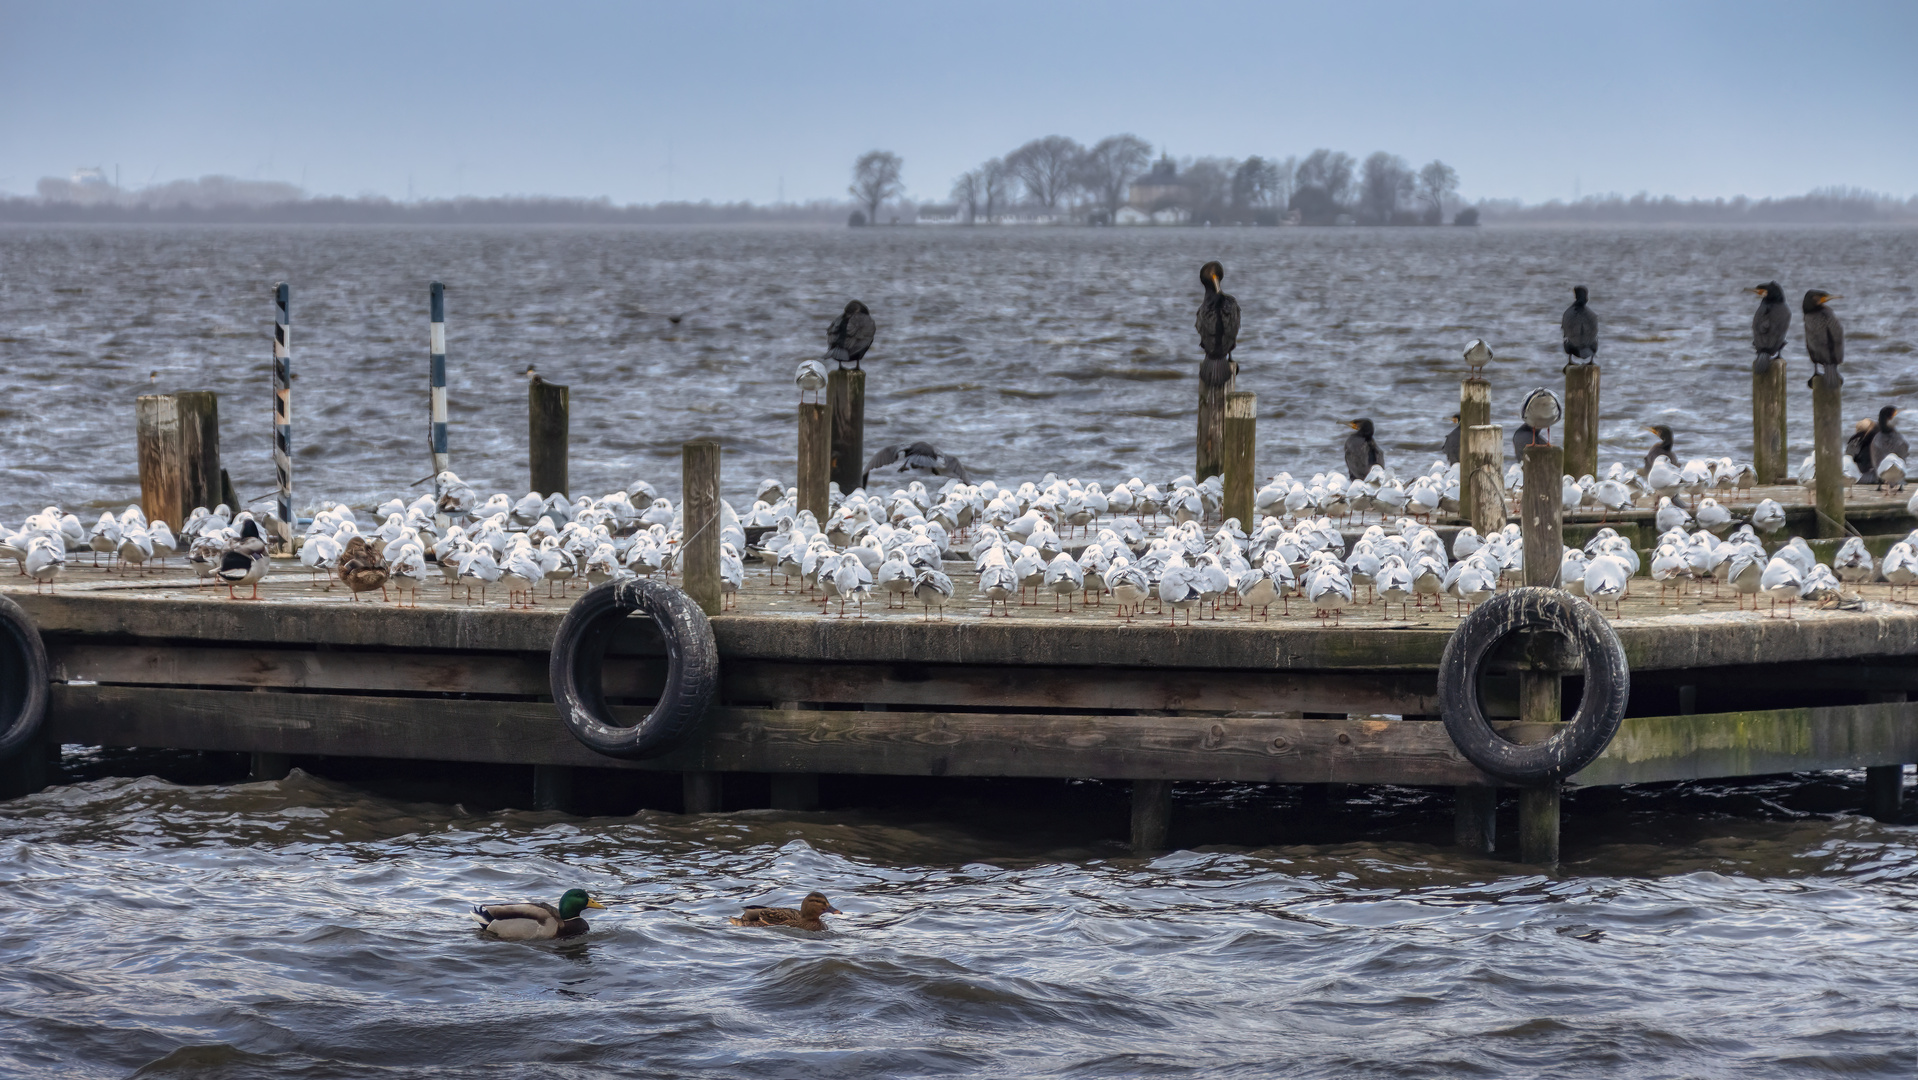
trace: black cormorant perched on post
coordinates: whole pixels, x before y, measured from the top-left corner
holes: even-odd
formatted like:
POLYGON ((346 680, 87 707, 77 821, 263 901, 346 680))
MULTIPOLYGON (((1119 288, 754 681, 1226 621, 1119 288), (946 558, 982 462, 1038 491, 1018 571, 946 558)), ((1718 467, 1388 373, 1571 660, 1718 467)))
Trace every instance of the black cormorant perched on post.
POLYGON ((879 471, 884 479, 895 480, 900 485, 912 479, 923 479, 927 477, 951 477, 970 484, 970 478, 965 468, 956 457, 941 453, 929 443, 918 441, 904 447, 894 446, 883 447, 869 460, 862 475, 861 486, 871 490, 870 476, 879 471))
POLYGON ((1782 354, 1791 320, 1790 310, 1781 286, 1775 280, 1747 290, 1760 296, 1760 302, 1752 321, 1752 342, 1755 353, 1753 373, 1762 373, 1768 370, 1772 361, 1782 354))
POLYGON ((1843 298, 1814 288, 1806 293, 1802 302, 1804 338, 1808 354, 1814 366, 1813 380, 1821 374, 1826 374, 1833 389, 1842 386, 1842 376, 1837 369, 1843 361, 1844 346, 1842 325, 1836 316, 1825 305, 1829 301, 1843 298))
POLYGON ((1565 311, 1561 320, 1564 353, 1569 357, 1588 363, 1594 362, 1598 344, 1598 322, 1596 314, 1588 305, 1588 288, 1581 285, 1574 288, 1574 302, 1565 311))
POLYGON ((876 327, 868 309, 861 301, 853 300, 848 303, 843 312, 831 325, 828 331, 828 358, 836 361, 842 366, 850 362, 857 369, 860 361, 869 349, 873 341, 876 327))
POLYGON ((1885 406, 1880 410, 1870 445, 1872 471, 1876 472, 1879 465, 1885 458, 1894 454, 1909 463, 1909 445, 1902 433, 1896 430, 1893 425, 1895 418, 1901 410, 1894 406, 1885 406))
POLYGON ((1669 459, 1676 465, 1678 461, 1673 444, 1674 436, 1671 427, 1664 425, 1652 425, 1646 430, 1657 435, 1661 441, 1647 451, 1644 460, 1647 474, 1658 457, 1663 456, 1669 459))
POLYGON ((1359 418, 1347 422, 1354 432, 1345 439, 1343 450, 1348 476, 1353 479, 1364 479, 1374 466, 1385 465, 1385 457, 1382 450, 1374 440, 1374 424, 1370 418, 1359 418))
POLYGON ((1217 260, 1206 262, 1199 273, 1206 293, 1196 314, 1195 324, 1205 356, 1200 372, 1202 385, 1217 387, 1229 384, 1236 373, 1237 365, 1231 360, 1240 326, 1240 310, 1235 298, 1221 291, 1219 285, 1224 273, 1223 265, 1217 260))
POLYGON ((1454 412, 1448 420, 1453 426, 1444 439, 1443 450, 1448 465, 1460 464, 1461 456, 1462 421, 1460 414, 1454 412))

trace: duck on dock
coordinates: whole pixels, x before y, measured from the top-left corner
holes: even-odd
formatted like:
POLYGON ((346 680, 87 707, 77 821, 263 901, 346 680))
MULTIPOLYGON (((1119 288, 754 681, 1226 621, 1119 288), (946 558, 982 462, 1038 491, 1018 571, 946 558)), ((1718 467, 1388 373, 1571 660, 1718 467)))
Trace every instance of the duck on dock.
POLYGON ((386 585, 390 571, 363 536, 354 535, 347 542, 339 560, 337 572, 340 580, 347 586, 351 599, 357 601, 359 594, 377 588, 382 592, 382 599, 387 600, 386 585))
POLYGON ((251 586, 251 599, 258 600, 257 584, 268 573, 270 562, 266 545, 257 523, 249 513, 242 513, 237 537, 222 554, 215 572, 218 578, 229 586, 229 599, 239 599, 232 590, 239 585, 251 586))
POLYGON ((806 895, 798 909, 778 907, 756 906, 745 907, 740 916, 728 918, 730 925, 745 927, 783 927, 811 931, 822 931, 828 929, 821 916, 825 914, 843 914, 822 893, 815 891, 806 895))

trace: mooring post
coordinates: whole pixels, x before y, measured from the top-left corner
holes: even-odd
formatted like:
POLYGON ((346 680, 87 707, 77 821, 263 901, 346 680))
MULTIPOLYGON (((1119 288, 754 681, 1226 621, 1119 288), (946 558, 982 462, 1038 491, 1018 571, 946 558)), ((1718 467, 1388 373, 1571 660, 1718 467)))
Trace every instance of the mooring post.
POLYGON ((137 450, 143 511, 150 521, 165 520, 176 531, 194 506, 214 507, 222 500, 217 394, 211 391, 192 391, 173 394, 140 396, 136 402, 137 450))
MULTIPOLYGON (((1538 445, 1525 448, 1521 525, 1525 585, 1558 588, 1562 558, 1562 481, 1565 457, 1562 447, 1538 445)), ((1560 790, 1556 783, 1522 789, 1520 803, 1520 844, 1522 861, 1548 867, 1557 865, 1559 853, 1560 790)), ((1520 712, 1522 721, 1536 723, 1561 721, 1561 679, 1558 671, 1540 669, 1534 665, 1553 663, 1543 648, 1526 649, 1529 661, 1520 673, 1520 712)))
POLYGON ((1202 377, 1200 382, 1197 415, 1195 481, 1202 482, 1211 476, 1221 476, 1225 470, 1224 421, 1226 399, 1229 391, 1229 385, 1211 385, 1202 377))
POLYGON ((1596 363, 1588 364, 1570 364, 1565 369, 1565 399, 1562 425, 1565 472, 1575 477, 1597 474, 1598 428, 1600 404, 1600 368, 1596 363))
POLYGON ((776 810, 807 811, 817 810, 820 806, 818 773, 772 773, 769 778, 771 808, 776 810))
POLYGON ((830 480, 838 484, 841 492, 848 495, 860 486, 865 463, 863 448, 863 416, 865 380, 863 370, 838 368, 829 372, 827 390, 831 413, 830 480))
POLYGON ((430 419, 429 440, 434 476, 451 468, 448 442, 444 286, 438 280, 430 284, 430 419))
POLYGON ((1224 446, 1223 517, 1236 519, 1249 535, 1257 525, 1253 517, 1253 503, 1256 484, 1256 415, 1257 397, 1254 392, 1227 392, 1224 410, 1223 431, 1224 446))
MULTIPOLYGON (((294 518, 290 399, 292 371, 290 352, 290 289, 288 283, 282 282, 276 285, 276 320, 273 353, 274 405, 274 443, 273 454, 277 477, 277 539, 282 549, 290 552, 296 523, 294 518)), ((232 507, 235 513, 243 509, 237 505, 232 507)))
POLYGON ((688 814, 715 813, 721 810, 720 785, 720 773, 708 771, 688 771, 682 773, 683 813, 688 814))
POLYGON ((547 382, 535 375, 529 381, 529 450, 530 490, 544 496, 570 493, 568 470, 569 424, 569 391, 567 386, 547 382))
POLYGON ((1171 808, 1172 781, 1137 779, 1132 781, 1131 804, 1131 848, 1135 854, 1144 855, 1164 849, 1168 833, 1171 808))
POLYGON ((1812 400, 1815 477, 1814 505, 1816 513, 1816 533, 1820 538, 1844 536, 1847 532, 1845 520, 1845 488, 1847 484, 1842 468, 1844 447, 1842 391, 1831 386, 1822 374, 1812 379, 1812 400))
POLYGON ((535 809, 571 812, 573 808, 576 771, 571 767, 560 765, 535 765, 533 780, 535 809))
POLYGON ((720 570, 720 493, 721 447, 716 441, 696 440, 682 445, 682 523, 683 537, 680 554, 684 591, 709 617, 720 614, 722 600, 720 570))
POLYGON ((1496 811, 1498 799, 1498 789, 1480 785, 1455 786, 1455 844, 1465 850, 1477 853, 1492 853, 1496 846, 1496 811))
POLYGON ((827 404, 801 402, 798 407, 798 509, 811 511, 823 526, 830 506, 829 490, 832 457, 830 415, 827 404))
POLYGON ((1788 472, 1785 435, 1787 415, 1787 363, 1783 357, 1773 359, 1765 372, 1755 372, 1752 377, 1752 398, 1754 445, 1753 463, 1757 484, 1770 485, 1785 483, 1788 472))
POLYGON ((1489 382, 1482 378, 1467 378, 1460 383, 1459 421, 1462 431, 1469 431, 1471 427, 1492 424, 1489 382))
MULTIPOLYGON (((1904 764, 1866 767, 1866 812, 1879 821, 1897 821, 1902 813, 1902 800, 1904 764)), ((1904 702, 1909 698, 1906 692, 1876 692, 1867 696, 1873 703, 1904 702)))
POLYGON ((1461 441, 1460 502, 1461 517, 1483 536, 1503 528, 1506 520, 1506 495, 1503 476, 1503 456, 1504 438, 1501 425, 1481 424, 1464 428, 1461 441))

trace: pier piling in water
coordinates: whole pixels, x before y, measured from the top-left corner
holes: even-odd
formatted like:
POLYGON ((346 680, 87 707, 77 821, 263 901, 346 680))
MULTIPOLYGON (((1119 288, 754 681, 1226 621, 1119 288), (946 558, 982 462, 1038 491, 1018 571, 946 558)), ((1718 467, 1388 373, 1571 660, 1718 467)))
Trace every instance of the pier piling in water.
POLYGON ((797 504, 799 509, 811 511, 823 526, 829 507, 829 487, 832 460, 831 419, 828 404, 802 401, 798 406, 798 443, 797 504))
POLYGON ((720 787, 720 774, 712 771, 687 771, 682 773, 683 813, 690 814, 715 813, 721 810, 720 787))
POLYGON ((1462 785, 1454 788, 1456 802, 1454 839, 1456 845, 1470 852, 1490 854, 1496 848, 1496 812, 1498 800, 1498 788, 1478 785, 1462 785))
MULTIPOLYGON (((292 371, 290 351, 290 289, 288 283, 282 282, 276 286, 276 320, 273 353, 274 410, 274 441, 273 454, 277 477, 277 523, 274 538, 284 551, 291 551, 295 524, 293 505, 293 488, 290 399, 292 371)), ((235 513, 243 508, 234 505, 235 513)))
POLYGON ((1562 423, 1565 472, 1575 477, 1596 474, 1598 469, 1598 430, 1600 395, 1600 368, 1595 364, 1569 364, 1565 370, 1565 390, 1564 415, 1562 423))
POLYGON ((1136 779, 1132 781, 1130 845, 1135 855, 1145 855, 1165 849, 1168 834, 1171 808, 1172 781, 1163 780, 1136 779))
POLYGON ((1460 516, 1482 535, 1503 528, 1506 517, 1506 496, 1503 478, 1503 455, 1504 439, 1501 425, 1482 424, 1463 428, 1461 443, 1460 482, 1460 516))
POLYGON ((545 382, 534 375, 529 386, 529 453, 530 489, 545 497, 554 493, 570 494, 568 469, 569 419, 569 392, 567 386, 545 382))
POLYGON ((1223 425, 1224 446, 1223 517, 1237 518, 1242 528, 1250 534, 1256 523, 1253 514, 1254 493, 1257 485, 1256 470, 1256 394, 1251 392, 1231 392, 1226 395, 1223 425))
MULTIPOLYGON (((1523 507, 1521 518, 1525 585, 1560 588, 1563 540, 1561 481, 1565 471, 1565 452, 1560 446, 1537 445, 1525 448, 1523 507)), ((1557 865, 1559 854, 1560 789, 1555 783, 1521 790, 1519 827, 1521 856, 1523 862, 1549 867, 1557 865)), ((1560 672, 1528 666, 1520 672, 1520 719, 1536 723, 1559 723, 1562 717, 1560 672)), ((1534 661, 1549 655, 1545 648, 1528 649, 1534 661)))
POLYGON ((1484 378, 1467 378, 1460 383, 1459 421, 1462 430, 1469 430, 1473 427, 1490 424, 1491 418, 1489 384, 1484 378))
POLYGON ((1773 359, 1767 370, 1752 375, 1752 391, 1754 466, 1757 484, 1768 485, 1785 483, 1789 468, 1785 438, 1787 414, 1787 362, 1780 357, 1773 359))
POLYGON ((1223 475, 1225 471, 1225 416, 1229 385, 1211 386, 1201 379, 1197 417, 1196 458, 1194 477, 1198 483, 1210 477, 1223 475))
POLYGON ((1843 472, 1844 445, 1842 391, 1833 387, 1822 374, 1812 379, 1812 401, 1815 477, 1813 505, 1816 512, 1816 535, 1821 538, 1845 536, 1845 489, 1847 482, 1843 472))
POLYGON ((217 393, 209 391, 192 391, 173 394, 140 396, 136 403, 137 445, 142 509, 150 521, 166 520, 171 528, 178 530, 193 507, 217 505, 222 499, 217 393))
POLYGON ((831 412, 831 446, 830 479, 837 483, 841 492, 847 495, 860 486, 865 462, 863 450, 863 415, 865 380, 863 370, 841 368, 829 372, 827 393, 831 412))
POLYGON ((720 613, 722 601, 720 569, 720 493, 721 447, 716 441, 696 440, 682 445, 682 528, 684 538, 679 556, 682 566, 684 592, 710 617, 720 613))
POLYGON ((430 344, 429 349, 430 417, 429 440, 434 476, 450 469, 450 455, 448 447, 447 399, 444 310, 444 285, 435 280, 430 287, 430 344))

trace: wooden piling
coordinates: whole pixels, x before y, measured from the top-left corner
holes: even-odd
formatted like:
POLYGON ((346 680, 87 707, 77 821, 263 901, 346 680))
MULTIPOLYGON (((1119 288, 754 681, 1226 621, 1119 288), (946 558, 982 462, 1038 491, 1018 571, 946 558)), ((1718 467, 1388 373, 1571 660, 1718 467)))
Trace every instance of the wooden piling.
POLYGON ((139 396, 136 403, 137 450, 142 509, 150 521, 164 520, 176 531, 196 506, 215 507, 222 499, 217 393, 209 391, 193 391, 175 394, 139 396))
POLYGON ((1503 477, 1503 458, 1504 438, 1501 426, 1489 424, 1464 427, 1461 442, 1460 487, 1460 516, 1482 535, 1503 528, 1506 520, 1506 494, 1503 477))
POLYGON ((568 812, 573 811, 575 780, 577 770, 570 766, 554 765, 535 765, 533 780, 535 809, 568 812))
POLYGON ((569 435, 569 394, 567 386, 547 382, 535 376, 529 384, 529 449, 530 489, 544 497, 554 493, 569 494, 568 457, 569 435))
POLYGON ((450 455, 448 446, 447 391, 446 377, 444 287, 441 282, 433 281, 429 291, 430 341, 429 348, 429 395, 430 401, 429 446, 434 476, 450 469, 450 455))
POLYGON ((248 782, 276 781, 286 778, 291 772, 291 755, 282 753, 262 752, 257 751, 250 753, 248 782))
POLYGON ((1786 482, 1789 469, 1786 446, 1787 400, 1787 362, 1781 357, 1773 360, 1766 371, 1752 375, 1752 401, 1754 438, 1753 461, 1757 484, 1772 485, 1786 482))
POLYGON ((1815 467, 1814 507, 1816 511, 1816 530, 1818 538, 1845 536, 1845 488, 1848 483, 1842 470, 1844 445, 1842 391, 1829 386, 1826 378, 1820 374, 1812 380, 1812 402, 1815 467))
POLYGON ((1545 868, 1555 868, 1559 860, 1561 794, 1557 784, 1525 788, 1520 790, 1519 821, 1520 858, 1522 862, 1545 868))
POLYGON ((1229 390, 1226 385, 1210 386, 1202 379, 1200 384, 1197 420, 1195 481, 1202 482, 1209 477, 1223 475, 1225 468, 1225 407, 1229 390))
POLYGON ((1472 853, 1492 853, 1496 846, 1496 813, 1498 792, 1496 788, 1476 785, 1455 786, 1455 845, 1472 853))
POLYGON ((841 492, 847 494, 860 487, 865 464, 863 441, 864 371, 855 369, 836 369, 829 372, 827 390, 831 416, 830 480, 837 483, 841 492))
POLYGON ((1256 418, 1257 396, 1251 392, 1231 392, 1226 395, 1223 424, 1224 454, 1224 487, 1223 517, 1237 519, 1248 533, 1257 525, 1253 515, 1253 502, 1256 485, 1256 418))
POLYGON ((688 771, 682 773, 683 812, 687 814, 714 813, 721 810, 720 787, 720 773, 708 771, 688 771))
MULTIPOLYGON (((1566 452, 1559 446, 1536 445, 1525 448, 1521 524, 1524 561, 1525 585, 1558 588, 1562 559, 1562 482, 1566 452)), ((1520 805, 1520 849, 1523 862, 1548 867, 1558 864, 1560 788, 1554 784, 1522 790, 1520 805)), ((1527 668, 1520 672, 1520 716, 1524 721, 1557 723, 1562 719, 1560 673, 1527 668)))
POLYGON ((1489 383, 1482 378, 1469 378, 1461 381, 1459 412, 1461 430, 1466 431, 1473 427, 1492 423, 1490 401, 1489 383))
MULTIPOLYGON (((1897 821, 1902 814, 1904 764, 1866 767, 1866 813, 1883 823, 1897 821)), ((1878 703, 1907 701, 1908 693, 1901 691, 1869 693, 1867 699, 1878 703)))
POLYGON ((770 806, 774 810, 810 811, 819 809, 819 776, 812 773, 775 773, 770 775, 770 806))
MULTIPOLYGON (((293 506, 293 486, 290 400, 292 369, 290 350, 290 287, 282 281, 276 287, 276 321, 273 351, 274 415, 274 439, 273 454, 277 478, 276 524, 272 531, 278 534, 272 538, 282 550, 290 551, 296 524, 293 506)), ((231 508, 237 513, 242 507, 235 505, 231 508)))
POLYGON ((684 537, 679 555, 682 568, 684 592, 710 617, 720 614, 722 601, 720 569, 720 497, 721 447, 716 441, 696 440, 682 445, 682 528, 684 537))
POLYGON ((800 509, 810 510, 822 525, 830 507, 829 488, 832 460, 830 414, 828 404, 801 402, 798 407, 798 505, 800 509))
POLYGON ((1132 781, 1130 845, 1135 855, 1146 855, 1164 849, 1168 835, 1171 804, 1172 781, 1138 779, 1132 781))
POLYGON ((1600 406, 1600 369, 1597 364, 1570 364, 1565 369, 1565 395, 1562 425, 1565 472, 1575 477, 1596 474, 1598 462, 1598 426, 1600 406))

